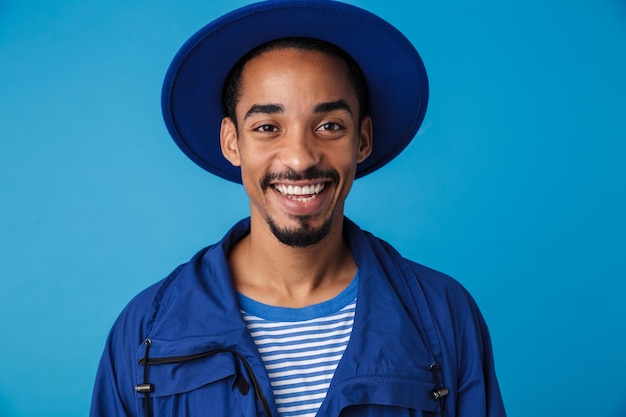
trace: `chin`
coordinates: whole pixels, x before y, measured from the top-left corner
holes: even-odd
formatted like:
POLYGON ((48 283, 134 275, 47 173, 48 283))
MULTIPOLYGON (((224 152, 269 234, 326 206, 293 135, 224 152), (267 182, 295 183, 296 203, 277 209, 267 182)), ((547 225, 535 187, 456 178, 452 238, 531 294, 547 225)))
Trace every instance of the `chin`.
POLYGON ((321 225, 314 227, 309 223, 311 219, 307 216, 298 217, 299 225, 295 227, 289 228, 280 227, 271 219, 266 220, 274 236, 282 243, 288 246, 301 248, 311 246, 320 242, 329 235, 332 224, 332 216, 325 220, 321 225))

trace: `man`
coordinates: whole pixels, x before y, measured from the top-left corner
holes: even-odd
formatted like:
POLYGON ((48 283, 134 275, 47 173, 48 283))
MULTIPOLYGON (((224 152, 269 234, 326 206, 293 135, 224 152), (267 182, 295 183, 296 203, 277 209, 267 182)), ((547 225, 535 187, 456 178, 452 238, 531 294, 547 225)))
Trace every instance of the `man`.
POLYGON ((203 28, 183 46, 171 65, 163 87, 163 107, 167 126, 181 149, 200 166, 221 177, 242 183, 250 201, 250 218, 236 224, 221 242, 204 249, 165 279, 139 294, 120 315, 109 337, 96 379, 91 415, 96 416, 501 416, 505 415, 493 367, 489 335, 478 308, 464 289, 449 277, 402 258, 391 246, 362 231, 344 216, 344 203, 354 179, 377 169, 398 154, 414 136, 424 116, 428 92, 425 72, 416 50, 396 29, 370 13, 338 2, 289 0, 258 3, 232 12, 203 28))

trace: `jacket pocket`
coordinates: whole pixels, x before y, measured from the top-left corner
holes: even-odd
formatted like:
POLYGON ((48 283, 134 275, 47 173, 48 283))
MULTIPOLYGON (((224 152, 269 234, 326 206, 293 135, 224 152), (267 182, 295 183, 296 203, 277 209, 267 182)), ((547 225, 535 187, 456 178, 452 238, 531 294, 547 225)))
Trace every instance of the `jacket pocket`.
POLYGON ((439 412, 441 403, 432 397, 434 384, 425 373, 414 377, 376 376, 352 378, 336 385, 333 390, 329 391, 327 399, 327 410, 329 415, 337 415, 340 411, 342 416, 365 416, 369 417, 384 416, 412 417, 417 416, 429 416, 439 412))
POLYGON ((233 348, 228 348, 200 343, 193 343, 194 338, 176 342, 153 340, 149 340, 137 351, 137 404, 139 412, 149 416, 148 410, 152 408, 154 417, 167 416, 181 417, 208 414, 214 416, 272 416, 268 401, 247 358, 233 348))
POLYGON ((171 342, 155 340, 148 340, 146 344, 138 349, 137 360, 137 378, 136 382, 139 393, 147 393, 152 397, 170 396, 192 391, 209 384, 228 379, 241 383, 241 379, 236 377, 241 374, 238 358, 233 352, 223 348, 207 346, 185 345, 178 342, 171 342))

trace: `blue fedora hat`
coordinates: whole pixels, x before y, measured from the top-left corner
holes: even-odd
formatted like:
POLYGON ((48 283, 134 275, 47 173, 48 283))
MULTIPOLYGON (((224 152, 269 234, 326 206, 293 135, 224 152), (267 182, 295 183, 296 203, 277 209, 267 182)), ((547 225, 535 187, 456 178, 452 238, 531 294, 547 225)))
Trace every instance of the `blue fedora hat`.
POLYGON ((175 142, 188 157, 203 169, 230 181, 241 182, 240 168, 233 166, 222 156, 219 138, 221 120, 225 115, 222 107, 221 96, 224 82, 230 70, 245 53, 266 42, 281 38, 298 36, 321 39, 336 45, 352 56, 360 66, 366 78, 369 91, 369 111, 374 127, 374 141, 372 154, 357 166, 357 178, 377 170, 398 155, 415 136, 425 116, 428 98, 428 80, 422 60, 410 41, 392 25, 370 12, 341 2, 325 0, 273 0, 248 5, 225 15, 203 27, 185 43, 174 58, 166 74, 162 92, 162 107, 165 123, 175 142))

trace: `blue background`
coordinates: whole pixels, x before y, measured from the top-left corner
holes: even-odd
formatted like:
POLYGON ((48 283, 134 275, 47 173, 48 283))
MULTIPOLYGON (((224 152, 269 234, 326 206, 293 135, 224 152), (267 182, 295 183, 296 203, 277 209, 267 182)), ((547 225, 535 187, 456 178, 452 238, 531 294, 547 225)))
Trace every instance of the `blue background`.
MULTIPOLYGON (((386 168, 355 183, 346 213, 361 225, 393 243, 404 255, 454 276, 474 294, 490 326, 501 387, 510 416, 626 416, 625 198, 626 158, 626 5, 622 0, 437 1, 364 0, 351 2, 382 16, 402 30, 418 47, 431 77, 431 100, 425 123, 413 144, 386 168)), ((161 278, 202 247, 219 239, 236 220, 247 215, 247 198, 240 187, 212 177, 188 161, 169 138, 160 116, 160 84, 170 60, 189 35, 212 19, 247 1, 0 0, 0 416, 86 416, 96 367, 109 327, 132 295, 161 278)))

